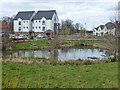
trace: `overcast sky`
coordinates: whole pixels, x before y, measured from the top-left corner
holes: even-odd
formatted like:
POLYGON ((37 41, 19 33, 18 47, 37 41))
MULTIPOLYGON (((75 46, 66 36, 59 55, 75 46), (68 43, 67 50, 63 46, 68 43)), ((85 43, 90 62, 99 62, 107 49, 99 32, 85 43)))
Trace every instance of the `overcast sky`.
POLYGON ((0 13, 0 16, 11 16, 16 15, 18 11, 25 11, 30 10, 34 11, 41 10, 56 10, 60 21, 62 20, 71 19, 75 23, 79 22, 78 23, 86 24, 87 29, 91 30, 94 27, 92 26, 97 27, 98 25, 105 24, 111 20, 109 19, 115 15, 116 15, 116 11, 118 3, 119 0, 58 0, 60 1, 54 0, 1 0, 0 3, 0 8, 2 13, 0 13))

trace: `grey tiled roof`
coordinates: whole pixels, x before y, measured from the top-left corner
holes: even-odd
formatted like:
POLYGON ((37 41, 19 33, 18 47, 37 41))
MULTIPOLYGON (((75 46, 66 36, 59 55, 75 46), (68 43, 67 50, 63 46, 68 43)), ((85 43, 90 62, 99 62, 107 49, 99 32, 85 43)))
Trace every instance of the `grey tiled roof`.
POLYGON ((30 19, 34 12, 35 14, 35 11, 34 11, 22 11, 18 12, 14 19, 14 20, 18 20, 16 19, 21 18, 23 20, 30 20, 30 19))
POLYGON ((45 11, 38 11, 34 17, 33 19, 36 20, 40 19, 44 17, 47 19, 52 19, 53 14, 56 13, 56 10, 49 10, 45 11))
POLYGON ((108 28, 106 29, 111 29, 115 28, 115 24, 111 22, 109 22, 106 24, 104 25, 108 28))
POLYGON ((104 29, 105 25, 100 25, 99 27, 102 29, 104 29))

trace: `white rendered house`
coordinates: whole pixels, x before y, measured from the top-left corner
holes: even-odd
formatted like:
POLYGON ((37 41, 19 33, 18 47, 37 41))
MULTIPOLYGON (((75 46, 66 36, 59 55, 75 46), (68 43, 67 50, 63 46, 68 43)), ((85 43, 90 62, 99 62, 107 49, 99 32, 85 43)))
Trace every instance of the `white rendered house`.
POLYGON ((29 31, 32 29, 31 25, 31 21, 34 15, 35 15, 35 11, 25 11, 21 12, 17 12, 19 13, 15 16, 14 21, 14 33, 17 35, 24 34, 29 35, 29 31))
POLYGON ((110 22, 106 23, 108 24, 98 26, 97 28, 94 28, 93 33, 93 35, 99 36, 103 36, 108 34, 111 35, 115 36, 115 24, 110 22))
POLYGON ((52 32, 50 33, 54 32, 54 24, 57 23, 58 25, 59 21, 57 14, 55 10, 50 10, 48 11, 38 11, 34 17, 33 16, 32 25, 32 29, 34 32, 34 36, 39 34, 40 32, 42 34, 48 31, 52 32))
MULTIPOLYGON (((52 33, 53 35, 54 31, 55 24, 57 28, 56 30, 57 30, 58 30, 58 26, 59 20, 57 15, 56 10, 48 10, 46 11, 38 11, 36 14, 35 11, 27 11, 17 12, 19 13, 15 16, 14 21, 14 33, 17 35, 21 35, 19 34, 26 35, 31 35, 32 32, 32 35, 36 36, 36 35, 41 34, 52 33)), ((59 31, 57 31, 55 31, 57 32, 59 31)))

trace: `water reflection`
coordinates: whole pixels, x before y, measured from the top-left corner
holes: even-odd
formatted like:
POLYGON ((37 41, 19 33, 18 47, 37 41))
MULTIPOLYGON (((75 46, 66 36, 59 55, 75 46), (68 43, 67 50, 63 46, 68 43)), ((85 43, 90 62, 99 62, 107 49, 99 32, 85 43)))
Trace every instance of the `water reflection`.
POLYGON ((95 60, 95 58, 101 60, 107 59, 108 57, 112 57, 113 55, 113 51, 106 50, 102 49, 84 49, 68 48, 63 48, 59 49, 54 49, 44 50, 28 51, 13 51, 8 53, 4 52, 3 51, 3 55, 7 55, 9 57, 15 57, 13 56, 20 57, 35 57, 44 58, 49 59, 47 58, 58 60, 64 61, 65 60, 76 60, 80 59, 85 60, 89 59, 91 60, 95 60), (89 57, 95 57, 94 59, 89 57))

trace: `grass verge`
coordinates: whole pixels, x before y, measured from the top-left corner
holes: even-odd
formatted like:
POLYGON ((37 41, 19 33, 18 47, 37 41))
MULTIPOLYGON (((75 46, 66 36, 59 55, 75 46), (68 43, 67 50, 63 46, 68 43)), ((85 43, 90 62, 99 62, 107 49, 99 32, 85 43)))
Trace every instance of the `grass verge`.
POLYGON ((102 64, 89 65, 75 66, 68 65, 62 66, 58 65, 54 66, 48 65, 43 65, 29 64, 31 65, 25 64, 15 63, 7 62, 3 62, 2 69, 2 79, 3 79, 2 83, 2 87, 5 88, 118 88, 118 62, 114 62, 110 63, 102 64))

